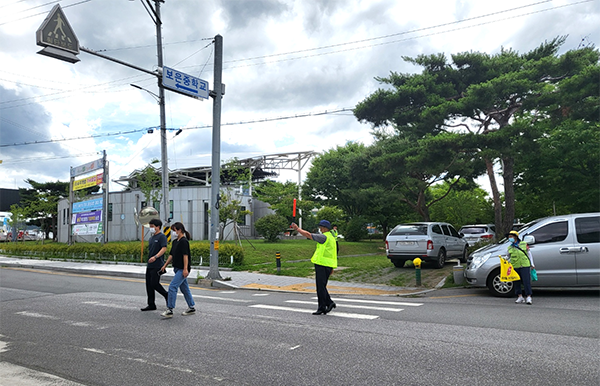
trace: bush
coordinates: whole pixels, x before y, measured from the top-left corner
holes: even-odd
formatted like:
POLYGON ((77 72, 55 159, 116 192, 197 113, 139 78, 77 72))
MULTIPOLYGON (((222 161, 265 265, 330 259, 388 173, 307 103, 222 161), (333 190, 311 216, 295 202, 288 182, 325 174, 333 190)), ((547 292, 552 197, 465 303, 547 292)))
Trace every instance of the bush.
MULTIPOLYGON (((63 243, 51 243, 39 244, 35 242, 21 242, 17 243, 3 243, 0 247, 0 252, 8 255, 25 256, 40 259, 56 258, 60 259, 117 261, 124 262, 140 262, 140 242, 111 242, 103 245, 99 243, 77 243, 70 246, 63 243)), ((244 251, 238 244, 221 244, 219 251, 219 266, 229 266, 233 255, 233 265, 243 265, 244 251)), ((201 255, 203 258, 203 265, 208 265, 210 258, 210 243, 203 241, 190 241, 190 248, 192 265, 199 265, 201 255)), ((148 241, 144 245, 144 256, 142 260, 146 261, 148 254, 148 241)), ((170 243, 167 249, 167 254, 170 249, 170 243)))
POLYGON ((366 238, 368 234, 366 227, 366 220, 361 217, 357 217, 350 220, 346 226, 344 236, 345 240, 350 241, 359 241, 366 238))
POLYGON ((286 218, 276 214, 273 214, 262 217, 255 222, 255 227, 258 234, 264 237, 266 242, 277 242, 279 234, 283 232, 288 226, 288 222, 286 218))

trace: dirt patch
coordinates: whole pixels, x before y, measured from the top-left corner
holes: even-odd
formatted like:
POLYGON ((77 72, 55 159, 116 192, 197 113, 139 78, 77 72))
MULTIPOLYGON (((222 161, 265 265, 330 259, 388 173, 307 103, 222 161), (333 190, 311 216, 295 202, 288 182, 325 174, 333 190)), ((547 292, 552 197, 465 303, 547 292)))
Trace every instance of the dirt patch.
MULTIPOLYGON (((415 267, 398 268, 391 266, 382 270, 357 272, 346 274, 343 269, 336 269, 330 279, 334 280, 365 283, 383 285, 388 285, 404 287, 417 287, 415 267)), ((440 283, 442 279, 446 278, 453 273, 453 268, 458 263, 455 261, 448 261, 442 269, 437 269, 423 264, 421 271, 421 287, 428 288, 433 288, 440 283)))

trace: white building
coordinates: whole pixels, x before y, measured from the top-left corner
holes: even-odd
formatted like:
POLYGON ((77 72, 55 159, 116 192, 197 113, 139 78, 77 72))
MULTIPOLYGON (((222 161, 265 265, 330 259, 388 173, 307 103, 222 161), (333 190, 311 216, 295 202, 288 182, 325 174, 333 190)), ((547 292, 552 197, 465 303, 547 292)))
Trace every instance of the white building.
MULTIPOLYGON (((169 202, 171 224, 175 222, 182 222, 193 240, 209 240, 211 186, 209 186, 211 167, 198 167, 170 171, 169 176, 169 202)), ((255 221, 264 216, 273 213, 267 204, 251 197, 252 184, 269 177, 276 177, 280 169, 295 170, 298 174, 298 184, 301 180, 301 170, 316 152, 310 152, 290 153, 261 156, 238 161, 239 167, 250 169, 253 180, 249 182, 250 188, 243 189, 238 185, 228 183, 228 169, 221 170, 221 190, 226 189, 232 200, 240 201, 240 210, 249 210, 252 214, 244 216, 239 222, 236 230, 241 238, 257 238, 254 226, 255 221)), ((108 206, 106 228, 107 241, 132 241, 141 239, 142 226, 136 225, 135 215, 149 204, 139 188, 137 179, 140 171, 134 172, 115 181, 124 186, 126 190, 119 192, 109 192, 108 197, 108 206)), ((71 204, 68 199, 61 199, 58 204, 58 241, 66 243, 70 232, 71 204)), ((86 242, 101 241, 100 235, 73 236, 74 242, 86 242)), ((223 239, 232 241, 235 237, 233 224, 229 224, 223 231, 223 239)), ((160 211, 162 207, 157 203, 150 203, 154 208, 160 211)), ((149 238, 148 228, 144 228, 144 240, 149 238)), ((168 218, 161 214, 160 219, 168 218)))

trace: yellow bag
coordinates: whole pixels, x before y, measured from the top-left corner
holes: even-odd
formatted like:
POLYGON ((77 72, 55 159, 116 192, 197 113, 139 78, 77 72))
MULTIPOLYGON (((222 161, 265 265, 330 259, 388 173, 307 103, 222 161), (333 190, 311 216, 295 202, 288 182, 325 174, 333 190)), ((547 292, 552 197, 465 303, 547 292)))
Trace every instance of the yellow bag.
POLYGON ((502 282, 520 281, 520 277, 513 267, 511 263, 507 260, 501 257, 500 260, 501 263, 500 280, 502 282))

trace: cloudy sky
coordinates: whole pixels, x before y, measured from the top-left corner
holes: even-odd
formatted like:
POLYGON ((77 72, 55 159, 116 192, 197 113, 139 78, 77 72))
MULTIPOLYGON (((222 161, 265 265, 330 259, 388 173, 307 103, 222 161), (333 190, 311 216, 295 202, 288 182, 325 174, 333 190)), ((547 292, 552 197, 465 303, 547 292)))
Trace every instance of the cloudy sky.
MULTIPOLYGON (((371 143, 370 125, 358 123, 349 110, 380 86, 374 78, 388 75, 391 71, 411 73, 421 70, 403 61, 401 56, 472 51, 496 53, 503 47, 525 52, 559 35, 569 35, 562 52, 586 44, 598 45, 600 37, 600 0, 506 1, 444 0, 402 1, 385 0, 167 0, 161 5, 165 65, 213 83, 214 35, 221 34, 224 44, 223 77, 227 92, 222 101, 221 159, 244 158, 284 152, 325 151, 352 141, 371 143)), ((0 188, 28 187, 24 180, 28 178, 38 181, 69 181, 69 168, 98 159, 106 149, 112 181, 161 156, 159 131, 150 134, 147 129, 159 126, 159 108, 152 95, 129 85, 133 83, 158 94, 156 77, 82 52, 78 63, 72 64, 36 54, 42 48, 36 45, 36 31, 57 1, 41 0, 0 0, 0 188)), ((67 0, 59 2, 81 46, 149 70, 157 69, 155 24, 139 0, 67 0)), ((169 169, 211 164, 212 99, 201 101, 166 91, 166 113, 169 169)), ((283 173, 281 178, 296 181, 296 176, 283 173)), ((121 190, 120 185, 111 182, 110 191, 121 190)))

